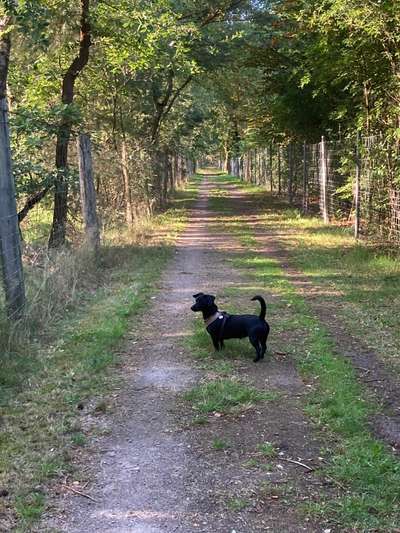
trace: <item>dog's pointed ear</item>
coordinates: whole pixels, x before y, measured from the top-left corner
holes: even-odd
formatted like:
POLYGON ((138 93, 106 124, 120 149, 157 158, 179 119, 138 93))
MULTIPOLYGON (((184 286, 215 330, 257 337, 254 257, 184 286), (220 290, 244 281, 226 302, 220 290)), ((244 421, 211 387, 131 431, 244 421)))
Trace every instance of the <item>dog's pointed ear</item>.
POLYGON ((211 298, 213 302, 215 301, 216 297, 214 295, 210 295, 211 298))
POLYGON ((201 292, 196 294, 195 295, 194 293, 193 298, 197 299, 199 297, 203 295, 203 293, 201 292))

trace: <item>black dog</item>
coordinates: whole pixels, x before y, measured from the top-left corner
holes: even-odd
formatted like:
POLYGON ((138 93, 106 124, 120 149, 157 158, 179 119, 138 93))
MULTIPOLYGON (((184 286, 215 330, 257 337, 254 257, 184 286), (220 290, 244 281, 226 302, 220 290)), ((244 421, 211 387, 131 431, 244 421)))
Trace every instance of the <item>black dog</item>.
POLYGON ((202 312, 207 331, 211 336, 214 346, 217 351, 224 346, 223 340, 234 338, 242 338, 249 337, 250 342, 256 350, 256 357, 253 361, 257 362, 265 356, 267 339, 270 329, 269 324, 265 321, 266 311, 266 307, 265 300, 260 296, 254 296, 251 300, 260 302, 261 306, 261 311, 259 317, 252 315, 231 315, 219 312, 215 303, 215 296, 199 293, 192 296, 196 299, 195 304, 190 309, 195 312, 202 312))

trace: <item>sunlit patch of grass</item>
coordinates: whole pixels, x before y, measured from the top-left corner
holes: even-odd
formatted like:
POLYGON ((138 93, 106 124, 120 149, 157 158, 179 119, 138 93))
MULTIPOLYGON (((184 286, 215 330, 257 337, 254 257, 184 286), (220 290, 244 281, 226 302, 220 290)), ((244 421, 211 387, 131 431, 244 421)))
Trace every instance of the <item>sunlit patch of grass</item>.
POLYGON ((231 379, 224 379, 220 378, 197 386, 185 394, 185 399, 193 404, 193 407, 200 412, 205 413, 218 412, 227 413, 239 410, 241 408, 250 406, 261 401, 276 399, 276 394, 268 391, 261 391, 237 380, 231 379))
POLYGON ((203 167, 205 168, 200 168, 196 170, 196 173, 201 176, 208 175, 216 176, 221 177, 226 175, 226 172, 216 167, 203 167))
POLYGON ((36 206, 26 218, 21 223, 21 234, 24 243, 29 245, 46 244, 48 239, 52 223, 53 211, 52 207, 48 202, 44 201, 36 206))

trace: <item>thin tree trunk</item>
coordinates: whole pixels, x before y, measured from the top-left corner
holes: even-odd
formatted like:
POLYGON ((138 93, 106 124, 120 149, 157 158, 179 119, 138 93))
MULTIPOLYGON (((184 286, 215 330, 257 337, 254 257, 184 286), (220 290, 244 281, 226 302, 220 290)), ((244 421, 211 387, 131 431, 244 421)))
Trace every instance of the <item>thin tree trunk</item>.
POLYGON ((77 144, 79 156, 80 186, 82 213, 85 225, 86 243, 92 251, 97 252, 100 246, 100 233, 96 207, 96 195, 93 176, 93 170, 91 148, 91 141, 89 135, 81 134, 78 139, 77 144))
POLYGON ((164 150, 163 157, 163 206, 165 206, 167 202, 168 197, 169 179, 169 162, 168 153, 164 150))
POLYGON ((124 190, 125 206, 125 216, 126 222, 128 226, 132 226, 134 221, 131 190, 130 184, 129 165, 127 151, 126 140, 124 135, 121 142, 121 166, 123 181, 124 190))
POLYGON ((170 154, 169 159, 169 171, 170 187, 170 191, 171 193, 174 189, 174 178, 173 161, 174 161, 172 156, 170 154))
MULTIPOLYGON (((56 160, 57 176, 55 181, 54 202, 53 221, 49 241, 49 247, 53 248, 65 245, 67 213, 68 209, 68 149, 72 126, 72 122, 70 118, 64 116, 59 127, 56 144, 56 160)), ((80 41, 80 46, 79 53, 73 61, 65 74, 63 79, 61 99, 63 104, 67 106, 73 104, 74 96, 75 82, 80 73, 86 65, 89 58, 89 50, 91 43, 91 29, 89 19, 89 10, 90 0, 81 0, 80 41)))
POLYGON ((229 153, 226 149, 225 151, 224 159, 223 170, 226 172, 228 172, 229 160, 229 153))

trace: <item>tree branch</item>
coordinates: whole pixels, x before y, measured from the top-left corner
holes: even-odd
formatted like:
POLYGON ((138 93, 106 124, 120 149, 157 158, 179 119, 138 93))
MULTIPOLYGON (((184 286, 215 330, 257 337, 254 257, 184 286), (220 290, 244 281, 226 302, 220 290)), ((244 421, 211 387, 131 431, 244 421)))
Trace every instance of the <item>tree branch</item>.
POLYGON ((190 75, 180 87, 176 90, 174 95, 171 100, 164 113, 163 118, 169 113, 176 100, 189 83, 193 80, 193 75, 190 75))
POLYGON ((165 96, 160 103, 153 93, 153 97, 157 111, 154 119, 153 124, 151 135, 151 139, 154 144, 157 137, 160 126, 163 116, 165 107, 167 106, 173 91, 173 87, 174 73, 172 69, 168 73, 167 88, 165 96))
POLYGON ((81 0, 81 10, 80 31, 79 52, 70 65, 63 78, 62 95, 62 102, 65 104, 72 104, 74 93, 74 85, 77 78, 88 62, 89 58, 89 49, 91 45, 91 28, 89 18, 89 6, 90 0, 81 0))
POLYGON ((19 224, 28 214, 30 210, 44 198, 47 193, 51 188, 52 184, 47 186, 46 186, 43 190, 36 193, 30 197, 29 197, 24 206, 18 213, 18 220, 19 224))
POLYGON ((244 0, 231 0, 228 5, 220 7, 214 8, 205 9, 200 12, 196 13, 189 13, 180 17, 179 21, 192 20, 199 22, 201 28, 206 26, 214 21, 219 17, 224 15, 228 12, 240 6, 240 4, 244 3, 244 0))

